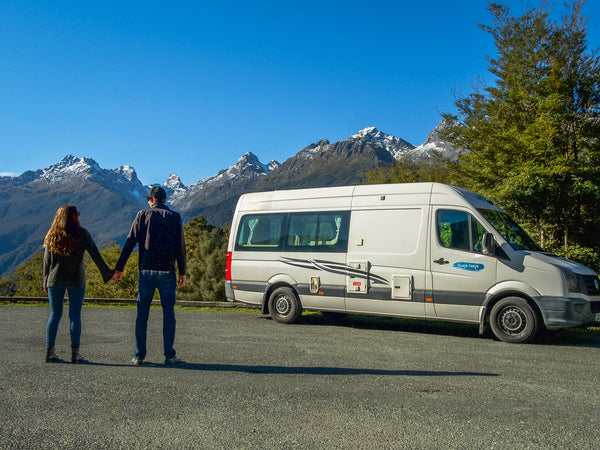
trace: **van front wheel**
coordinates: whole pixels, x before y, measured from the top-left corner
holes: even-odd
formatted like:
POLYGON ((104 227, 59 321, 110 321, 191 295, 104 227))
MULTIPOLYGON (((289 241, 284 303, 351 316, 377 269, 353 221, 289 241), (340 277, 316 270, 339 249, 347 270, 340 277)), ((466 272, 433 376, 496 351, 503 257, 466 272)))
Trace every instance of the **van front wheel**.
POLYGON ((282 323, 292 323, 297 321, 300 317, 302 313, 302 308, 299 300, 293 290, 287 287, 280 287, 273 292, 269 298, 269 302, 268 307, 271 318, 276 321, 282 323))
POLYGON ((507 297, 497 302, 492 309, 490 316, 490 324, 493 332, 497 338, 505 342, 514 343, 523 343, 529 341, 536 335, 540 325, 539 316, 526 300, 520 297, 507 297))

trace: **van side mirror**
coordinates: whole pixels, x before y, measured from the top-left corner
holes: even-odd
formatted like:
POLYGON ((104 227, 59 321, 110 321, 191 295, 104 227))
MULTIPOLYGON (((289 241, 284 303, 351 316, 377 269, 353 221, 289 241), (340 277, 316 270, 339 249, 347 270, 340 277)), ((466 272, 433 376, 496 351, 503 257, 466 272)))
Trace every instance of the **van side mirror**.
POLYGON ((486 255, 493 256, 495 256, 495 248, 496 246, 494 238, 492 234, 490 233, 484 233, 482 239, 482 253, 486 255))

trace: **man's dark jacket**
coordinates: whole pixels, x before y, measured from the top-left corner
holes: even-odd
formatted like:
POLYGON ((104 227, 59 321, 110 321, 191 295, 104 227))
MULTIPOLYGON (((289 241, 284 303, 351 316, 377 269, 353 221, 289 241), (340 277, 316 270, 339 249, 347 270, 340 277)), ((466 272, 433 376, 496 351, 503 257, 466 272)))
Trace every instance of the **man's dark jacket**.
POLYGON ((170 271, 175 271, 175 261, 180 275, 186 275, 186 253, 182 220, 180 214, 171 210, 164 204, 154 204, 153 206, 138 212, 133 222, 129 233, 116 266, 116 270, 122 272, 127 261, 136 244, 139 244, 139 270, 170 271))

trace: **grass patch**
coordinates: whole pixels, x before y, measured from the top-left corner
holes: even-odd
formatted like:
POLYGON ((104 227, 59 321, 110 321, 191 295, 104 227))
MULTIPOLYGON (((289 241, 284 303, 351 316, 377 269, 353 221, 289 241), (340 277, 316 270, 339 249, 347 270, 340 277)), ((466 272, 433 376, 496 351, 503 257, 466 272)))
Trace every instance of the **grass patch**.
MULTIPOLYGON (((249 308, 233 306, 227 307, 204 306, 199 301, 199 306, 179 305, 175 304, 175 310, 188 311, 212 311, 231 312, 254 313, 260 313, 260 308, 249 308)), ((136 303, 108 302, 99 302, 89 301, 85 300, 83 304, 83 308, 109 308, 132 309, 136 309, 136 303)), ((49 303, 47 302, 34 300, 28 301, 11 302, 7 300, 0 300, 0 306, 5 305, 29 307, 48 307, 49 303)), ((161 305, 151 305, 151 309, 161 309, 161 305)), ((68 300, 64 305, 68 305, 68 300)))
MULTIPOLYGON (((201 306, 180 306, 176 305, 175 308, 176 310, 189 311, 211 311, 230 312, 253 313, 260 313, 260 309, 256 308, 232 307, 223 307, 201 306)), ((160 305, 152 305, 157 307, 160 308, 160 305)))
MULTIPOLYGON (((174 309, 177 311, 212 311, 231 312, 256 313, 261 311, 255 308, 227 307, 200 306, 178 305, 176 304, 174 309)), ((111 308, 132 309, 136 309, 136 303, 121 303, 99 302, 98 303, 92 302, 84 302, 84 308, 111 308)), ((151 305, 151 310, 162 309, 161 305, 157 304, 151 305)))
POLYGON ((37 307, 48 306, 48 302, 38 301, 37 300, 27 301, 12 302, 7 300, 0 300, 0 305, 22 306, 32 306, 37 307))

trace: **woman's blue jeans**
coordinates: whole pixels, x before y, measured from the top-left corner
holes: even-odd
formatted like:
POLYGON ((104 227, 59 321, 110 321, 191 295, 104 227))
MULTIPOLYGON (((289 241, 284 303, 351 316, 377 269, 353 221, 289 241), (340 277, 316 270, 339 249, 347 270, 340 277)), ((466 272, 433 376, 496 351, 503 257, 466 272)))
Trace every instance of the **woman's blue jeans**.
POLYGON ((46 331, 46 347, 54 347, 59 324, 62 316, 65 293, 68 292, 69 304, 70 334, 72 348, 80 348, 81 324, 81 314, 85 291, 85 285, 82 287, 48 286, 50 314, 47 324, 46 331))
POLYGON ((139 273, 138 286, 137 313, 135 332, 136 341, 135 352, 135 356, 143 361, 147 352, 146 342, 147 338, 147 325, 153 296, 156 289, 159 291, 163 315, 163 334, 164 354, 165 358, 173 358, 177 352, 173 348, 175 337, 176 323, 174 310, 176 291, 176 276, 174 272, 151 271, 143 270, 139 273))

